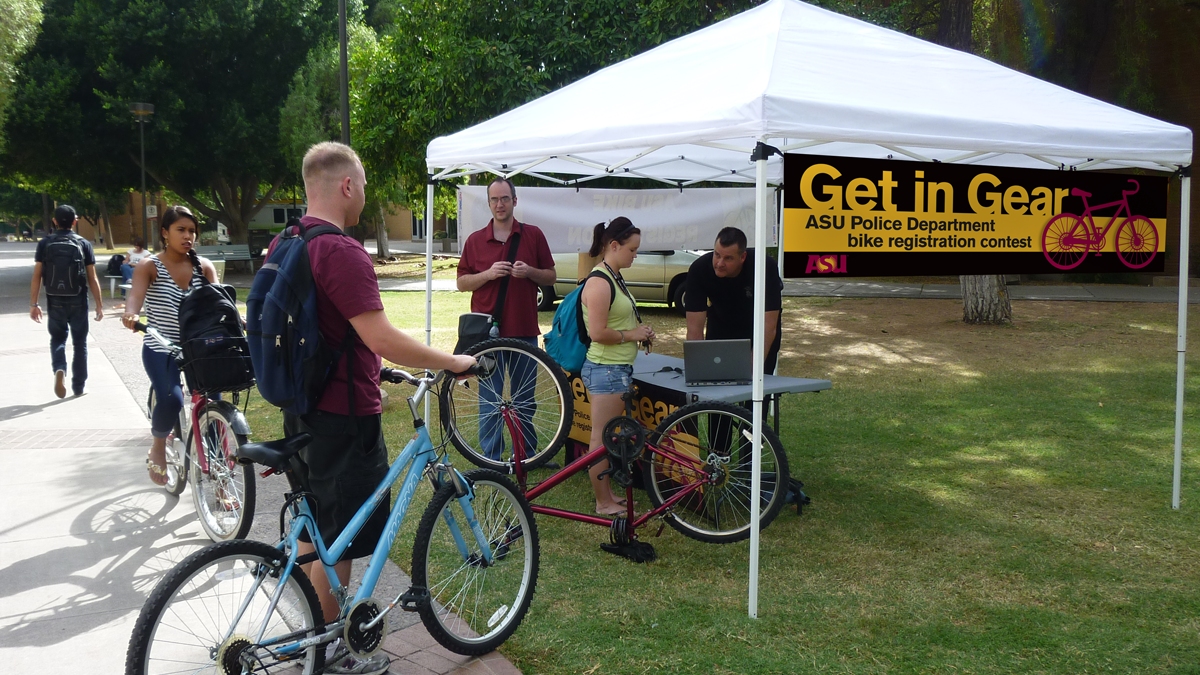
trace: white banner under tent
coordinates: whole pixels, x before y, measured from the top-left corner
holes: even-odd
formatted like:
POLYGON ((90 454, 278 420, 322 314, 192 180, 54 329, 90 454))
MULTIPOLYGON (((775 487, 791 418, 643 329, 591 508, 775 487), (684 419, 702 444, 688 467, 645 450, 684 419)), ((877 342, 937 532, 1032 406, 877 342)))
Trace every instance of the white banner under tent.
MULTIPOLYGON (((591 245, 594 225, 619 216, 626 216, 642 231, 641 249, 648 250, 711 249, 717 233, 726 226, 736 227, 746 232, 750 247, 754 247, 755 191, 751 188, 722 188, 621 190, 582 188, 577 190, 552 187, 521 187, 517 188, 517 205, 513 213, 518 221, 537 226, 546 236, 552 253, 585 252, 591 245)), ((461 243, 473 232, 483 229, 491 219, 486 186, 460 186, 458 190, 458 238, 461 243)), ((767 246, 777 245, 776 227, 768 231, 767 246)), ((777 222, 772 205, 771 224, 777 222)))
MULTIPOLYGON (((755 230, 766 240, 768 187, 782 179, 782 152, 1071 170, 1143 168, 1177 173, 1181 178, 1180 275, 1188 275, 1193 138, 1191 130, 1108 104, 977 57, 794 0, 770 0, 762 5, 606 68, 497 117, 430 143, 425 160, 434 180, 481 174, 532 175, 570 188, 603 176, 621 175, 681 187, 706 180, 756 185, 755 230)), ((1177 376, 1172 507, 1179 508, 1188 284, 1180 282, 1177 334, 1177 376)), ((753 389, 754 465, 751 494, 760 489, 762 359, 756 359, 753 389)), ((752 514, 748 614, 757 617, 759 557, 758 513, 752 514)), ((765 269, 756 268, 754 354, 763 354, 765 269)), ((432 184, 426 196, 432 212, 432 184)))

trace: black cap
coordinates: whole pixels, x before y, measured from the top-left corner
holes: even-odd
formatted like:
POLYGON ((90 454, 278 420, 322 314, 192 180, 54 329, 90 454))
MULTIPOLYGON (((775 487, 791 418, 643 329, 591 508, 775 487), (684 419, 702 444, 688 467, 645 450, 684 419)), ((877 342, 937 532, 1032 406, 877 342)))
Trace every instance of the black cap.
POLYGON ((69 205, 64 204, 57 207, 54 213, 54 220, 59 228, 65 229, 73 225, 77 217, 75 209, 69 205))

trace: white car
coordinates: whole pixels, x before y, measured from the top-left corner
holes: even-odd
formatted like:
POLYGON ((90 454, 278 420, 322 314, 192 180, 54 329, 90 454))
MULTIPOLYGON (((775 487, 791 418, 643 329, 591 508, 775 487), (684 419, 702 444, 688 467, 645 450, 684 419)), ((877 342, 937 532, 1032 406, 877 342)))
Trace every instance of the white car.
MULTIPOLYGON (((668 304, 682 315, 683 309, 686 275, 692 263, 706 251, 678 250, 652 251, 639 251, 632 266, 622 272, 631 293, 639 303, 647 302, 668 304)), ((579 255, 575 253, 554 254, 557 277, 557 282, 553 287, 547 286, 540 287, 538 295, 539 311, 551 310, 556 300, 566 295, 576 288, 579 255)))

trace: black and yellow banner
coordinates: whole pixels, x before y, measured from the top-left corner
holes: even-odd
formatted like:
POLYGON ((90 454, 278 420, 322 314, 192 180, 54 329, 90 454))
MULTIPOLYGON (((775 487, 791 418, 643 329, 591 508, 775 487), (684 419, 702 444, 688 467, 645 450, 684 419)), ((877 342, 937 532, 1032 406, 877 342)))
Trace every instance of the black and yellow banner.
POLYGON ((1168 178, 1157 176, 1012 168, 788 154, 784 166, 784 271, 787 278, 843 276, 1161 272, 1165 256, 1168 178))

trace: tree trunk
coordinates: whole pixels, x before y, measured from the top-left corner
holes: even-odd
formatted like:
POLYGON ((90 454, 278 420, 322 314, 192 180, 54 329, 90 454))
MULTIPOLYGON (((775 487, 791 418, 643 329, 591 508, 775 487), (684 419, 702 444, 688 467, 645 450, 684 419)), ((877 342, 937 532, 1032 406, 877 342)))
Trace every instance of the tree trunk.
POLYGON ((390 256, 390 251, 387 226, 383 205, 379 205, 379 215, 376 228, 377 248, 377 259, 384 260, 390 256))
POLYGON ((56 226, 51 223, 51 215, 50 202, 48 194, 42 192, 43 215, 42 226, 46 234, 48 234, 54 230, 56 226))
POLYGON ((938 44, 966 52, 971 53, 972 49, 973 0, 942 0, 939 21, 935 40, 938 44))
POLYGON ((964 313, 963 322, 970 324, 983 324, 1004 325, 1011 324, 1012 314, 1010 298, 1003 275, 967 276, 960 276, 964 313))
POLYGON ((101 222, 104 234, 106 244, 106 248, 109 252, 114 250, 114 245, 112 231, 108 212, 106 202, 103 198, 99 198, 98 203, 100 210, 101 218, 101 222))

